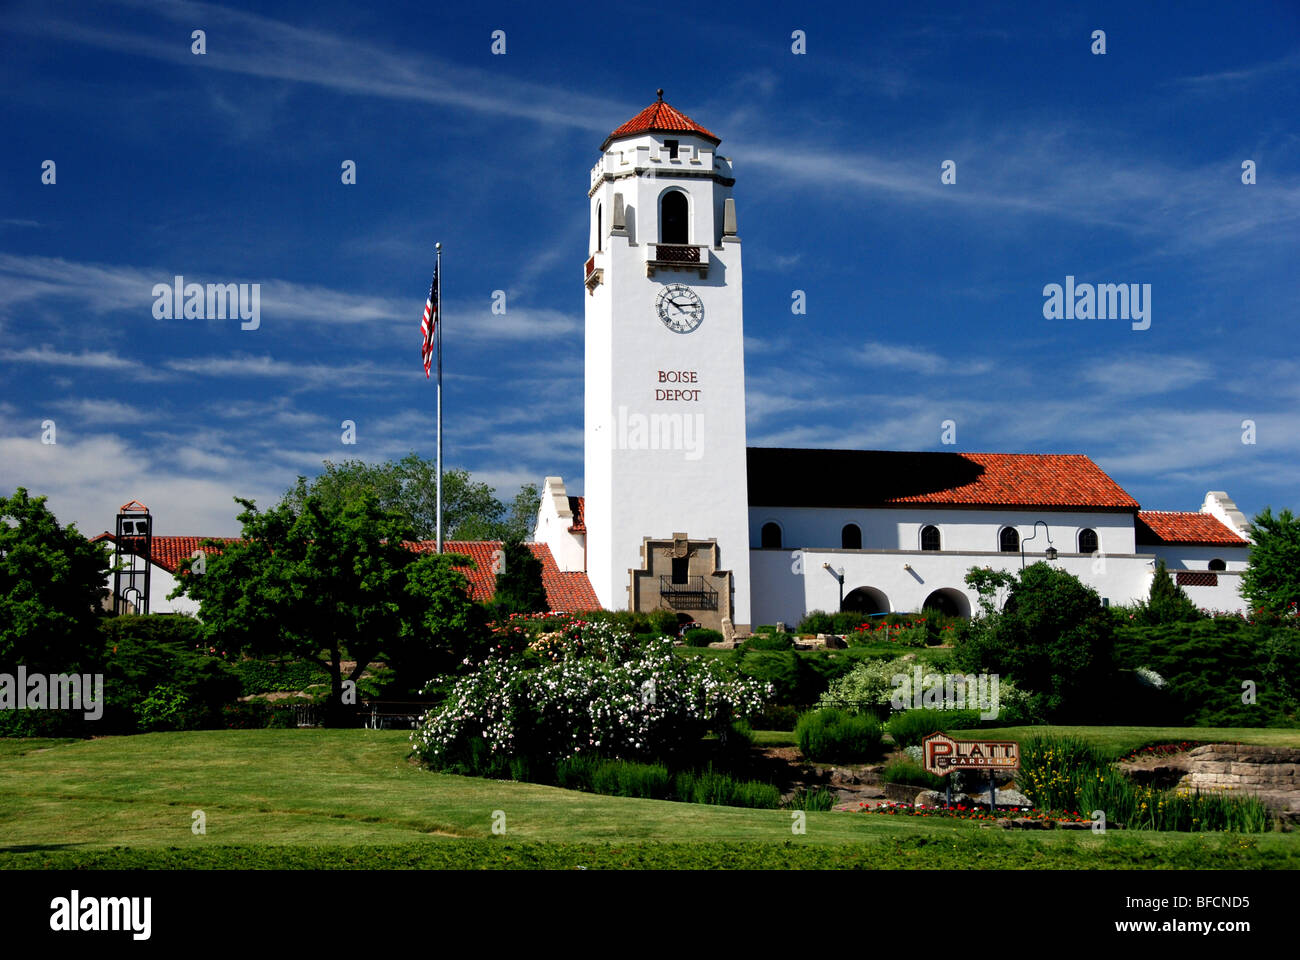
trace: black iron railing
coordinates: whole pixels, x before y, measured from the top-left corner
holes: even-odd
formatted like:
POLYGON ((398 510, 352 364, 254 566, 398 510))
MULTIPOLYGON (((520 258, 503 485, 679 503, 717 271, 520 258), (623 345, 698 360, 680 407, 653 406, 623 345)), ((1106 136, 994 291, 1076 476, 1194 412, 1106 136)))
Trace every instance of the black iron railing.
POLYGON ((709 585, 704 576, 689 577, 683 582, 674 582, 670 575, 660 576, 660 597, 671 606, 678 609, 713 610, 718 608, 718 591, 709 585))
POLYGON ((662 263, 676 263, 699 264, 701 260, 701 248, 697 245, 673 244, 655 244, 655 261, 662 263))

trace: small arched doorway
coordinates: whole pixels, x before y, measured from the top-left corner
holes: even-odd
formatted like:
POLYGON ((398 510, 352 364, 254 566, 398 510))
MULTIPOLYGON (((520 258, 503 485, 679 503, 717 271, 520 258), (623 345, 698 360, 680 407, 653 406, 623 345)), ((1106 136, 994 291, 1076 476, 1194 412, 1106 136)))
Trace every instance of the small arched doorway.
POLYGON ((890 604, 886 595, 881 591, 872 587, 865 586, 856 588, 845 595, 842 610, 870 615, 890 612, 890 604))
POLYGON ((971 610, 969 600, 963 592, 954 588, 943 588, 934 591, 928 595, 923 604, 923 609, 934 610, 946 616, 970 618, 971 610))

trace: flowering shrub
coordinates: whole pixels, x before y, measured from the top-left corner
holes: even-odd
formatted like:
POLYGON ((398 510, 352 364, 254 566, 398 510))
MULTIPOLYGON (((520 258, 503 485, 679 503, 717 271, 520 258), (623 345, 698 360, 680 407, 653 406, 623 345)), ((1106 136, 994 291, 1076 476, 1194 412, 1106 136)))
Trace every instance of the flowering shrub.
POLYGON ((1201 741, 1182 741, 1175 743, 1151 744, 1133 750, 1121 758, 1121 762, 1145 758, 1170 756, 1182 753, 1203 745, 1201 741))
POLYGON ((751 679, 731 675, 721 663, 674 655, 672 639, 657 638, 638 643, 623 627, 611 622, 584 623, 543 642, 540 648, 506 658, 489 657, 455 681, 442 705, 426 714, 412 736, 413 750, 437 770, 462 764, 479 740, 494 758, 527 757, 536 762, 550 762, 584 753, 620 758, 657 756, 697 739, 708 730, 759 710, 771 690, 751 679))
POLYGON ((897 674, 910 675, 914 664, 901 658, 888 659, 877 659, 864 660, 855 665, 849 673, 831 682, 826 692, 820 699, 820 704, 828 706, 861 705, 889 705, 897 687, 893 679, 897 674))
POLYGON ((918 617, 912 620, 895 623, 884 622, 876 624, 864 623, 856 628, 850 639, 853 644, 886 642, 905 647, 925 647, 930 634, 925 617, 918 617))

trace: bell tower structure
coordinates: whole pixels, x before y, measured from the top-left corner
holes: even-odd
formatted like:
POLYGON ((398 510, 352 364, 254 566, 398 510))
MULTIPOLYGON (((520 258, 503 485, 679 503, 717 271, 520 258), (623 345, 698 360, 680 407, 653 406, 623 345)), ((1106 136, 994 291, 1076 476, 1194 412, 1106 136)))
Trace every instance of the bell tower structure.
POLYGON ((585 515, 588 577, 601 603, 608 609, 672 609, 715 628, 726 618, 739 628, 750 623, 749 560, 741 250, 736 221, 731 160, 717 154, 720 138, 664 101, 660 98, 614 131, 603 142, 589 181, 589 256, 585 265, 585 515))

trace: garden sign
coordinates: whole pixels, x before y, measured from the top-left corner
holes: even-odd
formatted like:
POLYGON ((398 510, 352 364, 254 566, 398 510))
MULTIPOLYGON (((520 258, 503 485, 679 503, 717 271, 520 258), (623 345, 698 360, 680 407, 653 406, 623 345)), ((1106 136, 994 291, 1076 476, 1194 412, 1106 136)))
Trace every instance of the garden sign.
MULTIPOLYGON (((922 739, 923 766, 926 771, 943 777, 956 770, 970 769, 987 770, 989 777, 989 811, 996 811, 996 788, 993 774, 999 770, 1018 770, 1020 765, 1019 744, 1014 741, 972 740, 958 740, 936 731, 922 739)), ((947 803, 952 804, 952 789, 949 781, 947 792, 947 803)))
POLYGON ((995 770, 1014 770, 1020 767, 1019 744, 1014 741, 972 740, 957 740, 942 733, 936 732, 925 737, 922 742, 924 770, 943 777, 954 770, 966 769, 995 770))

